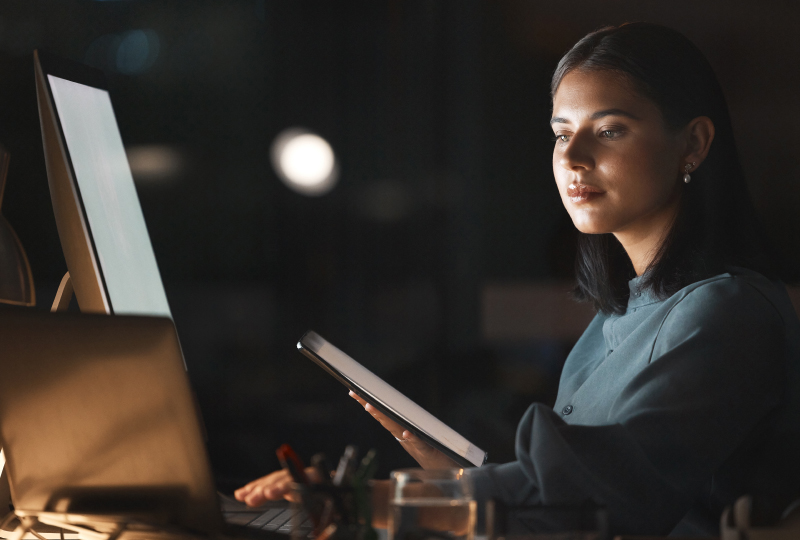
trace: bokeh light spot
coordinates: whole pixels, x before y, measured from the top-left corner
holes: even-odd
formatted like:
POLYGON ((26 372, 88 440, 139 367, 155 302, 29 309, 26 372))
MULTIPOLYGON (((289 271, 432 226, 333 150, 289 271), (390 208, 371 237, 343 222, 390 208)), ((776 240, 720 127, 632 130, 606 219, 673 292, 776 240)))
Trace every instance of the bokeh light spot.
POLYGON ((272 147, 271 156, 274 169, 283 182, 293 190, 306 195, 322 195, 329 192, 335 185, 338 178, 338 168, 334 151, 328 142, 320 136, 298 128, 293 128, 284 131, 276 137, 272 147))
POLYGON ((163 145, 137 145, 126 147, 126 153, 133 177, 137 183, 162 184, 175 181, 184 172, 185 162, 182 155, 177 149, 163 145))
POLYGON ((137 74, 142 73, 151 67, 158 55, 159 49, 159 40, 157 34, 151 30, 132 30, 123 34, 116 53, 116 67, 121 73, 130 74, 137 74))

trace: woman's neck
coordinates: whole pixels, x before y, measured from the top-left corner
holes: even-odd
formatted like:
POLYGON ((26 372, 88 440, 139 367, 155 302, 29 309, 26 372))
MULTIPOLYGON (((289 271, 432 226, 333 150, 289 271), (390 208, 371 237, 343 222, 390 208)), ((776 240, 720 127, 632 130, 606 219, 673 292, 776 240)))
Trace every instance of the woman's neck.
POLYGON ((637 276, 641 276, 647 269, 657 255, 662 244, 666 239, 677 215, 679 201, 677 199, 672 205, 663 211, 639 220, 634 224, 613 233, 616 238, 622 245, 630 259, 637 276))

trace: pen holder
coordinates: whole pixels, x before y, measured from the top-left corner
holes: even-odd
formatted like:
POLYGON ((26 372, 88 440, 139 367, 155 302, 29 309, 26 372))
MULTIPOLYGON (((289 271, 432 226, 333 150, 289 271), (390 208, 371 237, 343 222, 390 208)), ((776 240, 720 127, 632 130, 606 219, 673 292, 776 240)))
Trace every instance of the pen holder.
POLYGON ((336 486, 329 484, 305 484, 293 483, 291 487, 293 494, 292 540, 305 540, 312 537, 318 540, 373 540, 377 537, 371 526, 370 487, 346 486, 336 486))

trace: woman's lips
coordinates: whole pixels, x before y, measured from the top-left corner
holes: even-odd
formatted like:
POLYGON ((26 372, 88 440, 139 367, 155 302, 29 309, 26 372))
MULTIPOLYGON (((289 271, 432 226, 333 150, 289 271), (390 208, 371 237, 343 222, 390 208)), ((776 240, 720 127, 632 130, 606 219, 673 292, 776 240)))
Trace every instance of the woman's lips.
POLYGON ((595 187, 583 184, 576 184, 572 183, 567 188, 567 195, 571 202, 575 204, 583 203, 598 197, 604 193, 603 191, 595 187))

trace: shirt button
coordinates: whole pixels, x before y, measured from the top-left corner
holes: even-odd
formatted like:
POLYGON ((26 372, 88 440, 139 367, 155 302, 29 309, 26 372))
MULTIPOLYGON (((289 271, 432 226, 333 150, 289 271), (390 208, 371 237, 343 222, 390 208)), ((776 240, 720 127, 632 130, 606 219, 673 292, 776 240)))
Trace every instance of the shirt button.
POLYGON ((573 406, 569 405, 566 405, 562 410, 562 414, 565 415, 570 415, 573 410, 573 406))

